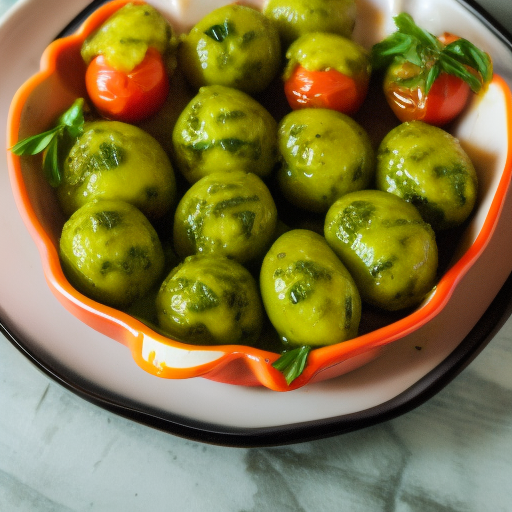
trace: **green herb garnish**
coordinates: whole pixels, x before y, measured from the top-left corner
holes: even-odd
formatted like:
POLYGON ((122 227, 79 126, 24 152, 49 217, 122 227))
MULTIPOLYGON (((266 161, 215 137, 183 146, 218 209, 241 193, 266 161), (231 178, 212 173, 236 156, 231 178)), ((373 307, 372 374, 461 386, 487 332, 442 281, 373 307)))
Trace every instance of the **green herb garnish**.
POLYGON ((35 155, 44 151, 43 158, 43 169, 46 178, 52 187, 56 187, 60 185, 62 178, 62 174, 60 153, 59 149, 64 138, 76 139, 83 132, 84 118, 83 108, 84 102, 83 98, 78 98, 68 110, 61 115, 57 121, 56 126, 42 133, 28 137, 20 141, 11 148, 11 151, 18 156, 35 155))
POLYGON ((396 58, 412 63, 421 69, 420 75, 416 78, 424 82, 425 95, 427 94, 438 76, 443 72, 457 77, 468 83, 473 92, 478 93, 484 85, 491 81, 493 72, 492 61, 488 54, 479 49, 472 43, 465 39, 461 38, 446 45, 429 32, 417 26, 411 16, 405 12, 393 17, 398 30, 372 47, 372 65, 374 69, 387 68, 396 58))
POLYGON ((306 365, 307 358, 311 350, 311 346, 301 346, 301 347, 285 352, 271 365, 283 374, 288 385, 290 385, 295 379, 301 375, 306 365))

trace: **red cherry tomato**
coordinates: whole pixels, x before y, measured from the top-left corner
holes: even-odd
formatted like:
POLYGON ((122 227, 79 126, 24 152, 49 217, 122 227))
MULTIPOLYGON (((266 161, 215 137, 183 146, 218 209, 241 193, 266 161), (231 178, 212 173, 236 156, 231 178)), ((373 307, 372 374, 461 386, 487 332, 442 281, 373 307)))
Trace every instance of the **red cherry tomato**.
POLYGON ((357 111, 366 97, 369 80, 367 76, 355 77, 350 77, 334 69, 323 71, 310 71, 299 64, 286 81, 284 89, 289 104, 292 109, 311 108, 326 108, 334 110, 350 115, 357 111))
POLYGON ((459 39, 459 36, 449 32, 445 32, 439 36, 438 39, 445 45, 447 45, 459 39))
POLYGON ((454 119, 464 108, 471 92, 468 84, 459 78, 442 72, 434 82, 427 96, 420 86, 413 88, 405 88, 388 75, 384 87, 386 98, 393 111, 400 121, 420 120, 438 126, 444 125, 454 119))
POLYGON ((142 62, 129 72, 119 71, 110 66, 100 54, 92 60, 86 71, 86 87, 91 100, 101 114, 106 118, 119 121, 135 123, 147 118, 156 113, 162 106, 165 101, 169 91, 169 81, 161 54, 155 49, 149 48, 142 62))
MULTIPOLYGON (((395 81, 396 77, 414 76, 416 66, 407 63, 396 66, 392 66, 384 82, 384 87, 386 98, 393 111, 400 121, 421 120, 432 125, 441 126, 446 124, 459 115, 466 105, 471 92, 470 86, 462 79, 446 73, 441 73, 431 87, 426 96, 420 86, 409 89, 400 85, 395 81)), ((459 37, 451 33, 445 32, 438 38, 445 46, 459 39, 459 37)))

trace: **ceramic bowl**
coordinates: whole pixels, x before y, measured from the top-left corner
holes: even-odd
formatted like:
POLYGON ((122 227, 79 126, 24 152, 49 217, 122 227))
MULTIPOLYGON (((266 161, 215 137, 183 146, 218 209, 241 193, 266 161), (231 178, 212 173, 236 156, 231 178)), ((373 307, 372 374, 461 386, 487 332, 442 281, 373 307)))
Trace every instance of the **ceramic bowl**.
MULTIPOLYGON (((497 73, 485 94, 474 98, 458 121, 450 128, 474 162, 479 177, 480 189, 476 208, 470 220, 450 247, 448 259, 435 289, 419 307, 403 316, 380 319, 356 338, 336 345, 316 349, 311 352, 304 372, 288 387, 281 373, 271 366, 280 354, 245 346, 199 346, 185 344, 165 337, 132 316, 87 298, 72 287, 63 274, 58 255, 58 243, 64 219, 52 189, 45 181, 40 170, 41 162, 38 157, 19 157, 8 153, 10 176, 14 197, 25 224, 39 250, 44 274, 51 290, 66 309, 92 328, 125 345, 141 368, 158 377, 172 379, 203 377, 219 382, 248 386, 264 386, 275 391, 289 391, 311 383, 339 376, 363 365, 375 358, 390 344, 409 335, 430 321, 444 309, 461 279, 476 261, 488 243, 499 220, 503 203, 508 192, 512 170, 512 98, 507 83, 497 73)), ((80 47, 87 36, 126 1, 116 0, 102 6, 88 17, 75 34, 57 40, 48 46, 41 59, 39 72, 22 85, 13 99, 8 120, 8 147, 24 137, 47 130, 54 119, 78 97, 86 97, 84 79, 85 67, 80 56, 80 47)), ((420 25, 434 33, 451 31, 469 39, 492 54, 492 43, 482 37, 470 18, 461 17, 456 3, 447 4, 442 13, 435 5, 429 10, 418 0, 404 1, 397 12, 384 0, 360 0, 354 38, 367 48, 395 29, 391 18, 401 11, 408 11, 420 25)), ((164 13, 179 30, 185 30, 209 10, 228 2, 224 0, 190 1, 155 0, 150 2, 164 13)), ((259 0, 252 0, 252 4, 259 6, 259 0)))

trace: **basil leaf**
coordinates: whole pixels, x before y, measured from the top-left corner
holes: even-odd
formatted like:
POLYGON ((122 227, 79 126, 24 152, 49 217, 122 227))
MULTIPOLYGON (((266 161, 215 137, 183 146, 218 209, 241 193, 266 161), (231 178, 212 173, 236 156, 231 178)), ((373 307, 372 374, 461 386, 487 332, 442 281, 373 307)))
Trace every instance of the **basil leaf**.
POLYGON ((401 13, 393 18, 396 26, 400 32, 407 34, 417 39, 419 43, 427 47, 440 50, 443 46, 436 37, 427 31, 417 26, 411 16, 406 13, 401 13))
POLYGON ((81 134, 83 127, 84 121, 83 106, 84 102, 83 98, 78 98, 73 104, 59 119, 58 125, 67 127, 68 132, 70 136, 75 137, 81 134))
POLYGON ((111 230, 120 225, 123 219, 122 214, 118 211, 114 211, 104 210, 97 213, 94 217, 100 226, 107 230, 111 230))
POLYGON ((311 346, 303 346, 283 353, 272 365, 275 368, 283 374, 288 385, 290 385, 295 379, 301 375, 306 365, 308 355, 311 350, 311 346))
POLYGON ((424 67, 424 60, 423 53, 419 50, 420 45, 411 46, 408 51, 404 53, 403 59, 421 68, 424 67))
POLYGON ((40 134, 28 137, 20 141, 11 148, 11 151, 18 156, 27 155, 34 155, 39 153, 46 149, 56 135, 61 129, 58 125, 57 127, 51 129, 40 134))
POLYGON ((441 66, 437 63, 429 70, 425 83, 425 94, 428 94, 433 84, 438 77, 441 72, 441 66))
POLYGON ((488 54, 484 52, 468 41, 464 39, 459 39, 447 45, 443 51, 443 54, 447 54, 461 63, 474 69, 481 75, 484 82, 489 82, 492 78, 493 68, 491 59, 488 54))
POLYGON ((59 160, 58 139, 59 138, 55 137, 48 146, 45 153, 43 157, 43 170, 46 178, 49 183, 52 187, 58 187, 61 182, 61 174, 59 166, 59 160))
POLYGON ((444 72, 457 77, 465 81, 470 87, 472 91, 476 93, 479 92, 482 86, 482 81, 475 76, 472 72, 468 70, 464 64, 462 64, 452 57, 442 52, 439 58, 439 64, 444 72))
POLYGON ((256 213, 252 211, 243 211, 239 212, 233 213, 233 218, 237 219, 240 223, 242 232, 246 239, 248 239, 251 237, 255 219, 256 217, 256 213))
POLYGON ((415 50, 416 46, 414 39, 410 36, 399 32, 396 32, 372 47, 372 67, 376 69, 385 67, 396 57, 401 56, 409 52, 411 48, 415 50))
POLYGON ((237 138, 227 138, 219 140, 219 144, 222 149, 227 151, 231 153, 235 153, 243 147, 248 145, 249 143, 246 141, 241 140, 237 138))
POLYGON ((28 137, 20 141, 11 148, 11 151, 18 156, 31 155, 35 155, 41 152, 46 151, 43 155, 43 171, 46 178, 52 187, 56 187, 60 185, 61 181, 60 156, 59 144, 60 140, 64 137, 75 139, 83 132, 84 120, 83 106, 84 102, 83 98, 78 98, 69 109, 64 112, 59 118, 56 126, 42 133, 28 137))

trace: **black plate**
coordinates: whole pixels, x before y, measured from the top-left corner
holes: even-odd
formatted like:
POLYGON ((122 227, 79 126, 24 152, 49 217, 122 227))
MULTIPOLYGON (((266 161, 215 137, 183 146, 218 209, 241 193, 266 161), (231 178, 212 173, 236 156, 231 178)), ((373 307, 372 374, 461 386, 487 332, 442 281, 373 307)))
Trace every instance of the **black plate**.
MULTIPOLYGON (((395 418, 417 407, 435 395, 457 376, 481 351, 497 333, 512 313, 512 274, 507 280, 494 300, 475 326, 451 354, 430 372, 405 391, 385 403, 353 414, 302 423, 269 428, 229 428, 205 423, 174 415, 163 418, 148 410, 143 410, 121 397, 110 397, 92 383, 64 375, 45 356, 37 356, 29 349, 29 345, 5 319, 0 318, 0 330, 15 347, 40 370, 53 380, 82 398, 106 410, 139 423, 182 437, 206 443, 228 446, 247 447, 281 445, 301 442, 343 434, 395 418)), ((512 51, 512 36, 482 8, 472 0, 457 0, 487 27, 512 51)), ((60 32, 57 37, 72 33, 90 13, 103 4, 106 0, 95 0, 60 32)))

